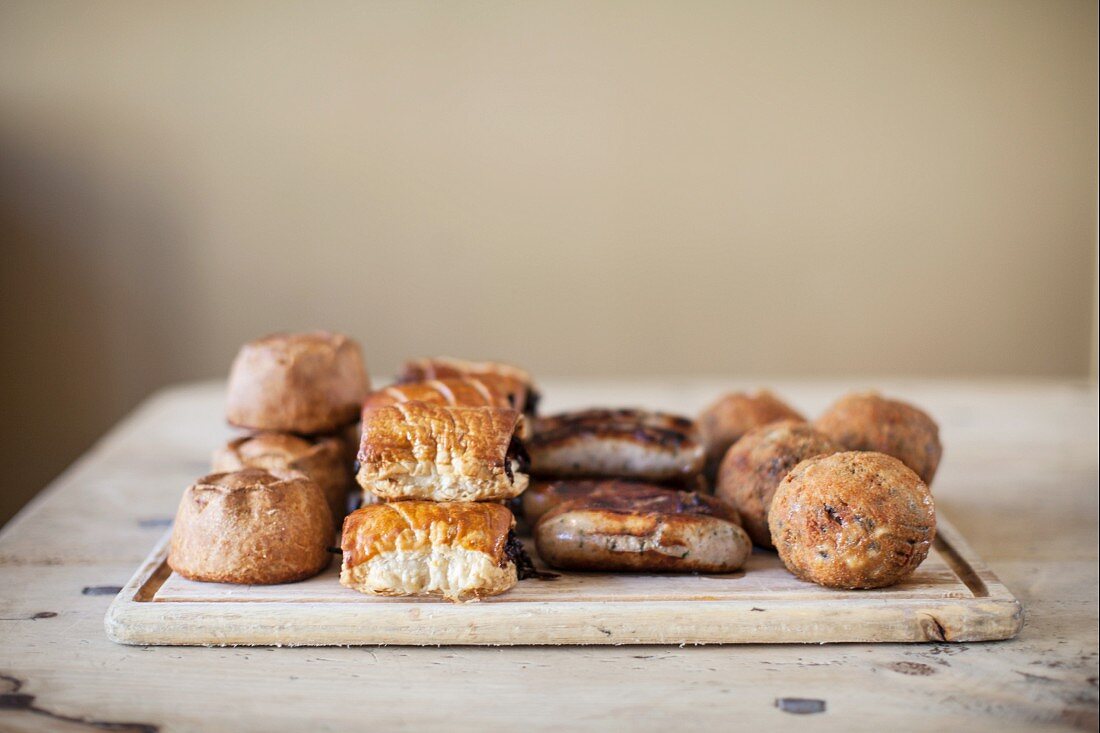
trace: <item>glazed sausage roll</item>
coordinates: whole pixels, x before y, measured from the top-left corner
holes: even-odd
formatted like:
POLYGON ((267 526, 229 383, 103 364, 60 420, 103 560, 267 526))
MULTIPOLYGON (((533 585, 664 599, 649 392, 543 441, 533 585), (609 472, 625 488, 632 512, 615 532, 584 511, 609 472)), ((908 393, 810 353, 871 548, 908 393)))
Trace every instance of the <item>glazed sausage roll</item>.
MULTIPOLYGON (((492 407, 522 410, 526 402, 527 389, 520 381, 504 376, 487 374, 478 376, 451 377, 414 382, 400 383, 371 393, 364 403, 364 408, 418 401, 453 407, 492 407)), ((524 429, 530 424, 524 421, 524 429)))
POLYGON ((540 418, 535 421, 532 438, 526 443, 531 459, 531 474, 544 477, 567 478, 571 477, 612 478, 617 477, 656 482, 687 481, 698 475, 703 467, 704 449, 697 438, 692 421, 678 416, 632 409, 592 409, 540 418))
POLYGON ((364 410, 357 480, 364 489, 382 499, 421 499, 439 501, 476 501, 510 499, 521 494, 528 484, 527 455, 519 435, 524 417, 512 409, 448 407, 414 401, 364 410))
POLYGON ((340 580, 342 585, 364 593, 391 596, 440 596, 455 601, 499 594, 514 586, 518 579, 517 568, 523 551, 512 533, 514 518, 506 507, 498 503, 404 501, 363 507, 346 518, 341 541, 343 556, 340 580))
POLYGON ((539 556, 549 565, 563 569, 615 571, 676 572, 731 572, 741 567, 751 551, 751 541, 739 524, 736 512, 722 502, 709 496, 646 485, 607 482, 585 496, 564 502, 544 515, 535 528, 534 535, 539 556))
POLYGON ((490 361, 478 362, 448 357, 435 357, 410 360, 406 362, 397 381, 403 383, 459 377, 494 377, 505 380, 519 387, 522 391, 520 403, 513 406, 520 411, 531 415, 535 414, 540 395, 530 374, 525 370, 510 364, 490 361))

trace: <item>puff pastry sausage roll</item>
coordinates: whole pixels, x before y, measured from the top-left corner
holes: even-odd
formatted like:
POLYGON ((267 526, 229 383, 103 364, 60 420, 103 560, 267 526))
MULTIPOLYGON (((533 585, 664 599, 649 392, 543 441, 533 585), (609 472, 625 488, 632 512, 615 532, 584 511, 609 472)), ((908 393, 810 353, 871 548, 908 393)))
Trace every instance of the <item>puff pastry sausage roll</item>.
POLYGON ((517 565, 521 564, 522 549, 512 534, 514 519, 507 507, 496 503, 403 501, 364 507, 349 515, 344 523, 341 545, 343 556, 340 580, 342 585, 364 593, 390 596, 411 595, 441 596, 456 601, 503 593, 518 581, 517 565))
POLYGON ((604 482, 585 496, 567 501, 546 513, 536 526, 534 535, 540 557, 551 566, 566 569, 620 571, 683 572, 732 572, 740 567, 751 552, 751 540, 740 526, 737 512, 713 497, 647 485, 622 482, 604 482))
POLYGON ((528 484, 527 454, 518 434, 525 418, 513 409, 448 407, 414 401, 364 409, 357 481, 364 489, 382 499, 421 499, 439 501, 476 501, 510 499, 521 494, 528 484))
POLYGON ((537 476, 566 478, 570 477, 625 478, 656 482, 689 481, 701 472, 704 460, 704 449, 696 435, 692 421, 678 416, 632 409, 591 409, 539 418, 535 421, 532 438, 526 443, 531 459, 531 473, 537 476))
POLYGON ((491 407, 521 409, 525 398, 525 386, 516 380, 495 375, 453 377, 401 383, 371 393, 364 403, 364 407, 369 407, 413 401, 419 401, 448 406, 481 407, 491 407))
POLYGON ((530 374, 525 370, 510 364, 490 361, 478 362, 448 357, 435 357, 410 360, 406 362, 398 379, 398 383, 416 382, 458 377, 494 377, 508 381, 518 386, 522 391, 522 402, 513 406, 523 412, 534 415, 540 395, 530 374))

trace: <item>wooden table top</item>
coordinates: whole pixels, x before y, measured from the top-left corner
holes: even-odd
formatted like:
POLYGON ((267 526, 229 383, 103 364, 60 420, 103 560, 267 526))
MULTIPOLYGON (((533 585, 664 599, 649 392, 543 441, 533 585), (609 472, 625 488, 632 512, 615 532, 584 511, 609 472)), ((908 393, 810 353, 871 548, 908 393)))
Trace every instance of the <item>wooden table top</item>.
MULTIPOLYGON (((1096 730, 1098 706, 1098 393, 1084 383, 877 381, 875 387, 923 406, 940 421, 946 454, 935 484, 937 505, 1025 606, 1025 626, 1015 641, 973 644, 660 647, 370 648, 163 648, 115 646, 104 635, 103 617, 117 587, 123 585, 168 526, 183 488, 207 469, 210 452, 230 434, 222 422, 222 384, 185 385, 157 393, 58 479, 0 533, 0 730, 250 730, 603 729, 629 727, 638 730, 804 727, 814 730, 1029 730, 1038 727, 1096 730)), ((755 387, 758 382, 672 379, 624 382, 545 380, 548 410, 592 405, 636 405, 693 413, 724 389, 755 387)), ((778 381, 769 385, 811 416, 855 383, 778 381)))

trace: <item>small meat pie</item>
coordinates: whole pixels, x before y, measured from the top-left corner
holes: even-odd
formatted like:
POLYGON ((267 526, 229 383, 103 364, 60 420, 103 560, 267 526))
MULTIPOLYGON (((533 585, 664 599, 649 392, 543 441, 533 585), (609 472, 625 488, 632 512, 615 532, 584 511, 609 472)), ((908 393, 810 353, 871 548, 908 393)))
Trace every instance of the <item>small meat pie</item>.
POLYGON ((522 549, 512 534, 514 519, 508 508, 498 503, 403 501, 366 506, 350 514, 345 520, 341 544, 343 555, 340 583, 346 587, 365 593, 390 596, 440 596, 455 601, 499 594, 515 585, 522 549))
POLYGON ((228 387, 227 418, 231 424, 251 430, 286 432, 309 435, 334 432, 355 421, 370 385, 358 343, 345 336, 324 332, 277 334, 244 344, 231 367, 228 387))
POLYGON ((896 458, 875 452, 845 452, 807 459, 791 470, 777 488, 768 517, 771 535, 782 561, 796 577, 830 587, 854 589, 878 588, 895 584, 911 574, 927 556, 935 536, 936 524, 933 497, 920 477, 896 458))
POLYGON ((813 426, 848 450, 874 451, 887 454, 899 459, 917 473, 927 485, 932 483, 942 455, 938 426, 927 413, 908 403, 885 398, 874 392, 850 394, 840 399, 815 421, 813 426))
POLYGON ((549 565, 560 569, 665 572, 732 572, 740 567, 751 552, 751 541, 739 524, 736 512, 717 499, 700 494, 622 482, 605 482, 586 496, 566 501, 543 515, 536 526, 534 535, 539 555, 549 565))
POLYGON ((704 457, 703 446, 698 442, 692 421, 678 416, 632 409, 592 409, 536 419, 532 438, 527 443, 533 475, 554 478, 586 477, 591 478, 622 478, 656 482, 689 481, 702 471, 704 457))
POLYGON ((524 419, 520 413, 512 409, 447 407, 414 401, 364 410, 357 480, 364 489, 383 499, 422 499, 438 501, 476 501, 509 499, 522 493, 529 483, 526 472, 527 456, 518 434, 524 419))
POLYGON ((211 474, 200 479, 184 493, 174 523, 168 562, 172 570, 191 580, 243 584, 273 584, 297 581, 316 575, 328 565, 331 557, 327 549, 333 538, 332 516, 321 490, 313 481, 299 474, 277 476, 260 469, 249 469, 235 472, 211 474))
POLYGON ((258 468, 274 473, 298 472, 313 480, 322 490, 337 525, 342 521, 347 505, 347 494, 352 478, 344 442, 337 437, 327 437, 312 441, 284 433, 259 433, 232 440, 213 455, 212 468, 215 472, 229 472, 252 468, 258 468))
POLYGON ((804 422, 785 420, 753 428, 728 450, 720 466, 714 495, 728 503, 739 511, 745 529, 756 544, 768 548, 773 546, 768 528, 767 515, 776 488, 789 471, 804 459, 818 455, 840 452, 842 448, 804 422))
POLYGON ((707 460, 705 473, 712 482, 716 477, 719 465, 727 450, 752 428, 779 420, 789 419, 804 421, 803 416, 767 390, 761 390, 754 393, 737 392, 724 395, 702 412, 697 421, 698 430, 706 448, 707 460))
POLYGON ((435 357, 410 360, 406 362, 402 371, 398 378, 399 383, 419 382, 459 377, 486 377, 498 379, 500 387, 517 392, 517 403, 509 406, 534 416, 540 395, 531 376, 527 371, 513 365, 500 362, 487 361, 479 362, 449 357, 435 357))

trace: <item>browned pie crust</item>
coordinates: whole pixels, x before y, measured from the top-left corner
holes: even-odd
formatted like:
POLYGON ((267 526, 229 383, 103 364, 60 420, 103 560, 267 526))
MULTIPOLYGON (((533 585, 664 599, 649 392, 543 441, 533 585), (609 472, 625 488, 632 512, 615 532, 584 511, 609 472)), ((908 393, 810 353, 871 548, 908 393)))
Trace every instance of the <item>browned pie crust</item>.
POLYGON ((927 485, 932 483, 942 456, 938 425, 927 413, 908 403, 885 398, 874 392, 848 394, 835 403, 815 421, 814 427, 848 450, 875 451, 896 457, 916 472, 927 485))
POLYGON ((593 488, 587 495, 563 502, 543 515, 535 527, 535 539, 540 557, 552 567, 579 570, 672 572, 732 572, 741 566, 751 551, 751 542, 738 523, 737 513, 723 502, 709 496, 648 485, 609 481, 593 488))
POLYGON ((355 421, 363 401, 371 389, 359 346, 355 341, 343 335, 324 332, 288 334, 276 334, 245 344, 237 355, 230 372, 227 405, 227 419, 231 424, 252 430, 314 434, 334 432, 355 421))
POLYGON ((253 467, 276 473, 299 472, 316 482, 324 494, 337 525, 341 522, 346 512, 348 490, 352 482, 352 476, 344 442, 337 437, 327 437, 311 440, 289 434, 264 432, 234 439, 214 453, 211 469, 216 472, 231 472, 253 467))
POLYGON ((842 448, 804 422, 792 420, 783 420, 754 428, 748 432, 728 450, 720 466, 715 491, 717 497, 728 502, 740 512, 744 527, 757 546, 773 547, 767 521, 767 514, 776 488, 789 470, 805 459, 817 455, 839 452, 842 448))
POLYGON ((706 474, 709 480, 714 481, 717 475, 719 465, 727 450, 748 431, 761 425, 784 419, 804 420, 804 417, 769 391, 760 390, 754 393, 736 392, 723 395, 700 414, 697 421, 698 430, 706 449, 706 474))
POLYGON ((298 473, 280 477, 259 469, 246 469, 238 472, 211 474, 200 479, 184 493, 173 528, 168 563, 174 571, 191 580, 243 584, 271 584, 293 582, 316 575, 328 565, 331 556, 327 549, 333 538, 332 514, 318 485, 298 473))
POLYGON ((800 578, 830 587, 855 589, 887 587, 909 576, 927 556, 935 536, 936 524, 933 496, 918 475, 897 459, 881 453, 852 451, 806 459, 791 470, 777 488, 769 514, 769 528, 779 555, 789 570, 800 578))

